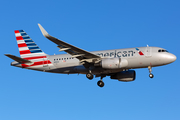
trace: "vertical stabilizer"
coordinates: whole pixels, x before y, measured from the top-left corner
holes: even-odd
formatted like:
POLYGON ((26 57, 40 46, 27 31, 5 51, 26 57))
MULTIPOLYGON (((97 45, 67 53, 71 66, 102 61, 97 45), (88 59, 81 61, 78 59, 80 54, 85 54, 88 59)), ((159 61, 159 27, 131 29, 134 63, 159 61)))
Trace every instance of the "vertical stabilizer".
POLYGON ((33 62, 34 63, 30 65, 26 64, 22 64, 22 67, 34 67, 43 66, 47 65, 46 66, 51 63, 47 58, 47 56, 37 45, 27 34, 24 30, 15 30, 15 34, 19 50, 21 58, 26 59, 24 60, 29 60, 33 62))
POLYGON ((15 30, 15 34, 19 50, 21 58, 31 57, 33 56, 46 55, 37 45, 27 34, 24 30, 15 30))

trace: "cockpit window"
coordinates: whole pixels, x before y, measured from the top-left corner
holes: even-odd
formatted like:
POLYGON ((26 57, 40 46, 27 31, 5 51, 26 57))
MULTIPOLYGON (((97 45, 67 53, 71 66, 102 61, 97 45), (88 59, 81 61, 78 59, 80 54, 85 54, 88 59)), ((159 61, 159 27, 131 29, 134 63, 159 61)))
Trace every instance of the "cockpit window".
POLYGON ((162 50, 162 52, 166 52, 166 50, 162 50))
POLYGON ((158 52, 168 52, 168 51, 163 49, 159 49, 158 52))

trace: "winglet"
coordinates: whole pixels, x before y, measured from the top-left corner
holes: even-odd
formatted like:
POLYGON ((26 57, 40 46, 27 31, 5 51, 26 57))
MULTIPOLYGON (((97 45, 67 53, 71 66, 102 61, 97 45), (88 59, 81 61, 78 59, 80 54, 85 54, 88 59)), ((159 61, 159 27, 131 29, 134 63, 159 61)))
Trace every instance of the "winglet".
POLYGON ((38 23, 38 25, 42 33, 45 37, 48 37, 49 35, 45 29, 38 23))

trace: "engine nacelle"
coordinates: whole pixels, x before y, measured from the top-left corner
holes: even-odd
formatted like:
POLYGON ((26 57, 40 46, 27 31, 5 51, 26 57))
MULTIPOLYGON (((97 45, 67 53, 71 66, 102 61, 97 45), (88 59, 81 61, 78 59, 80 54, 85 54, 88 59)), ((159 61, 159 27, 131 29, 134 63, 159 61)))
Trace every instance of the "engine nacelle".
POLYGON ((127 71, 123 71, 115 74, 110 77, 112 79, 117 79, 117 80, 125 82, 134 81, 136 76, 136 72, 134 70, 131 70, 127 71))
POLYGON ((104 58, 106 59, 102 59, 100 63, 94 65, 97 66, 101 66, 102 68, 109 69, 113 69, 126 68, 124 67, 128 66, 128 61, 126 59, 116 58, 104 58))

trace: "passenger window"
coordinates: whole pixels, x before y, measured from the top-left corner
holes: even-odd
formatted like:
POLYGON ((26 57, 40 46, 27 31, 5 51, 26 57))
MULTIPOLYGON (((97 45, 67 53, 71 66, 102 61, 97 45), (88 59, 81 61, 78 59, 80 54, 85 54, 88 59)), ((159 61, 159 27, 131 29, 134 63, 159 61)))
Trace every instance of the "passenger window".
POLYGON ((63 59, 66 60, 66 58, 63 59))
POLYGON ((158 50, 158 52, 161 52, 163 50, 158 50))
POLYGON ((63 58, 62 59, 63 61, 63 58))
POLYGON ((61 58, 58 59, 61 60, 61 58))

